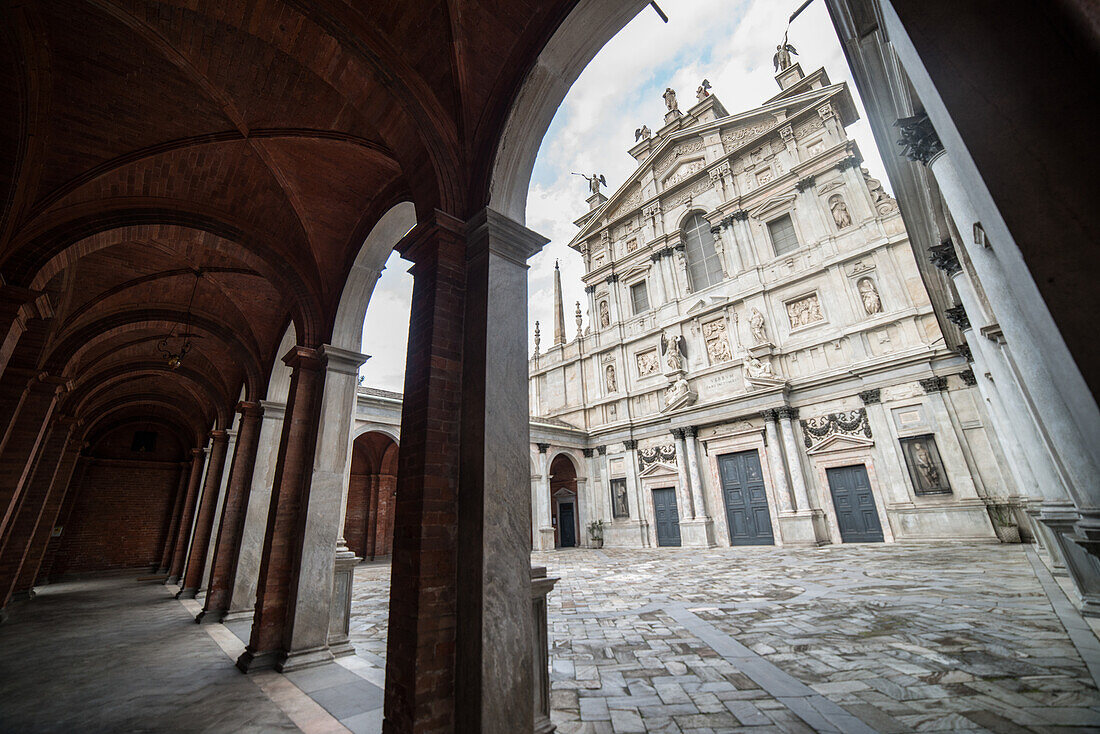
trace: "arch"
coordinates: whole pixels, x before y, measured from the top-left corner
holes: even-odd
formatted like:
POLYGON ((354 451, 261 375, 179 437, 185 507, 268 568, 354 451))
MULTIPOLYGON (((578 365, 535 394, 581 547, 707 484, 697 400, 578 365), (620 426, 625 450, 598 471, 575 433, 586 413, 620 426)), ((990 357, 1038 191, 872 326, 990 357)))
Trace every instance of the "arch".
POLYGON ((371 230, 358 252, 345 281, 335 316, 330 342, 333 346, 357 352, 362 348, 362 334, 364 318, 375 285, 388 257, 397 243, 416 223, 416 213, 414 204, 406 201, 394 205, 378 221, 371 230))
MULTIPOLYGON (((287 328, 278 346, 272 362, 265 398, 269 401, 285 404, 288 399, 292 373, 292 369, 282 361, 282 357, 288 353, 297 343, 297 336, 295 327, 292 322, 287 328)), ((278 436, 274 440, 279 441, 278 436)))
POLYGON ((182 366, 176 370, 172 370, 162 363, 144 362, 130 362, 117 365, 94 376, 94 379, 80 379, 74 389, 65 395, 63 405, 68 412, 79 414, 114 387, 147 377, 173 377, 173 383, 192 396, 199 405, 205 404, 219 416, 219 427, 226 411, 222 408, 226 403, 226 396, 202 374, 182 366))
POLYGON ((353 428, 351 439, 353 440, 366 433, 375 432, 383 434, 387 436, 396 443, 400 445, 400 426, 392 426, 370 423, 365 423, 353 428))
POLYGON ((394 498, 396 487, 398 445, 388 432, 368 429, 357 436, 352 443, 352 453, 348 483, 344 536, 349 548, 362 558, 373 560, 379 556, 388 556, 392 548, 394 498))
POLYGON ((490 184, 489 207, 521 224, 525 224, 526 204, 534 163, 549 125, 569 90, 584 69, 606 43, 648 5, 648 0, 633 0, 611 3, 600 0, 581 0, 569 14, 548 41, 524 81, 510 109, 496 148, 490 184))
POLYGON ((581 515, 581 502, 579 482, 579 468, 584 462, 578 462, 568 451, 558 451, 549 459, 547 483, 550 494, 551 524, 554 530, 554 544, 556 548, 576 547, 582 544, 583 537, 581 531, 584 525, 581 515))

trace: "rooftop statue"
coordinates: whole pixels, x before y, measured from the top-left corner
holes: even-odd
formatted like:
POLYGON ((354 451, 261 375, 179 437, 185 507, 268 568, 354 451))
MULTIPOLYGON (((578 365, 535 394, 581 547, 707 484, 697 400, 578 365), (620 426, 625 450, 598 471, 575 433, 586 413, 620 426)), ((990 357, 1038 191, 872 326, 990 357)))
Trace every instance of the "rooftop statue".
POLYGON ((645 124, 640 128, 636 129, 635 134, 635 140, 636 142, 642 139, 649 139, 652 135, 650 130, 645 124))
POLYGON ((773 63, 776 71, 782 71, 792 66, 791 54, 797 55, 797 52, 793 45, 787 43, 786 38, 782 44, 777 45, 777 50, 773 57, 773 63))
POLYGON ((662 96, 666 104, 667 109, 670 111, 679 111, 676 93, 673 89, 669 87, 665 91, 662 96))
POLYGON ((605 177, 601 174, 593 173, 590 177, 582 173, 573 172, 573 175, 578 175, 585 179, 589 184, 590 190, 593 195, 600 193, 600 186, 605 186, 607 185, 605 177))
POLYGON ((702 101, 709 97, 712 86, 708 80, 704 79, 696 91, 697 101, 702 101))

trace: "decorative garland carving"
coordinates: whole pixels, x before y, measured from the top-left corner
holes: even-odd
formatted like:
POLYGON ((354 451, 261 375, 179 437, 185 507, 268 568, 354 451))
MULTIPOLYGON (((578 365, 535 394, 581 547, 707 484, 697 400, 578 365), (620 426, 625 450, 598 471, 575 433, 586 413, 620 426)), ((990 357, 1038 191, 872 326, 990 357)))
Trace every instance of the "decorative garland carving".
POLYGON ((726 154, 735 149, 745 139, 759 135, 774 127, 777 123, 759 123, 759 124, 742 127, 734 130, 723 132, 721 138, 726 154))
POLYGON ((807 449, 811 449, 836 435, 859 436, 867 438, 873 438, 865 407, 854 410, 833 413, 800 421, 803 430, 804 442, 807 449))
POLYGON ((639 466, 639 470, 643 472, 652 465, 659 463, 677 465, 675 447, 672 443, 667 445, 638 449, 637 451, 639 466))

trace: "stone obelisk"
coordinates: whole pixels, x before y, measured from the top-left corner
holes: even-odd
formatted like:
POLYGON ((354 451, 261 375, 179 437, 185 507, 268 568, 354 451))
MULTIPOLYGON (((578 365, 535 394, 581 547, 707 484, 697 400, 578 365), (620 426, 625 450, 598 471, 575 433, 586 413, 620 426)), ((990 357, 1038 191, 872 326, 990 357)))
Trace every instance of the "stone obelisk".
POLYGON ((555 260, 554 285, 554 338, 553 345, 564 345, 566 341, 563 300, 559 262, 555 260))

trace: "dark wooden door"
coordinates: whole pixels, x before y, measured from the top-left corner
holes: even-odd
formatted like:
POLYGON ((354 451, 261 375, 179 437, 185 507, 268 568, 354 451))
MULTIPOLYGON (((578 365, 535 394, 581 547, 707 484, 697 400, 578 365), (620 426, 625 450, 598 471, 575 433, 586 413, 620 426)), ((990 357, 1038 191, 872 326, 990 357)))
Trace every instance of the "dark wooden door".
POLYGON ((875 503, 865 466, 861 464, 852 466, 830 468, 826 471, 842 541, 846 543, 861 542, 883 542, 884 538, 875 503))
POLYGON ((718 456, 718 462, 730 536, 731 545, 766 545, 775 544, 759 455, 756 449, 718 456))
POLYGON ((571 502, 560 502, 558 508, 558 512, 560 540, 560 547, 576 547, 576 537, 574 513, 574 504, 571 502))
POLYGON ((653 498, 656 522, 657 540, 659 546, 681 546, 681 540, 675 492, 672 488, 653 489, 653 498))

